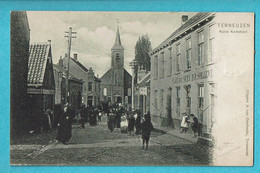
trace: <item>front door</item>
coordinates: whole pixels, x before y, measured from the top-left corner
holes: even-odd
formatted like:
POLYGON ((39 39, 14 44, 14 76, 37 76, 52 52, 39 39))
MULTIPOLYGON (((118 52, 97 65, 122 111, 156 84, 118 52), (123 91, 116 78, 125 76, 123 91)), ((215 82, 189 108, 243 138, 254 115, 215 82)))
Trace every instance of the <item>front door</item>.
POLYGON ((117 96, 116 99, 116 103, 122 103, 122 97, 121 96, 117 96))
POLYGON ((87 102, 88 106, 93 106, 93 96, 88 96, 88 101, 87 102))

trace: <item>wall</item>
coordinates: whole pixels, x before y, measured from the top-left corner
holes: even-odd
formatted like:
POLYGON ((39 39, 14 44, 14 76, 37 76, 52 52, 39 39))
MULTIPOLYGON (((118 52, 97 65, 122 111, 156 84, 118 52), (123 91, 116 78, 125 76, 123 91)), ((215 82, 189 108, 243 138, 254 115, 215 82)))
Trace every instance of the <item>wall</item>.
POLYGON ((186 112, 187 104, 187 99, 186 101, 187 94, 184 86, 190 85, 191 87, 190 95, 191 99, 191 113, 195 114, 198 118, 204 125, 203 132, 209 132, 210 121, 211 117, 210 112, 210 108, 207 109, 206 108, 210 105, 211 84, 215 82, 212 79, 212 75, 214 75, 214 63, 208 62, 209 54, 209 27, 215 21, 210 21, 212 22, 207 23, 192 31, 191 33, 187 34, 180 39, 176 41, 171 45, 151 56, 152 69, 151 76, 151 113, 154 117, 153 119, 156 123, 161 124, 167 117, 166 105, 167 99, 167 95, 169 95, 169 89, 172 88, 171 95, 171 106, 172 108, 171 115, 174 121, 175 127, 179 127, 180 122, 182 117, 177 115, 177 104, 176 99, 177 95, 176 88, 180 86, 180 114, 186 112), (204 34, 204 54, 203 65, 198 65, 198 39, 197 32, 203 30, 204 34), (198 85, 204 84, 204 105, 202 109, 206 109, 201 118, 198 114, 198 85), (191 68, 187 70, 186 65, 186 39, 191 37, 191 68), (181 61, 180 64, 181 69, 178 73, 177 68, 177 45, 180 44, 181 61), (155 62, 157 56, 158 61, 159 73, 157 78, 155 72, 155 62), (162 63, 161 61, 163 56, 165 60, 164 63, 164 78, 161 74, 162 63), (195 79, 195 74, 199 75, 202 71, 202 78, 196 77, 195 79), (172 63, 172 73, 170 73, 170 63, 172 63), (157 104, 159 110, 156 110, 155 106, 153 106, 157 104), (172 62, 170 62, 170 55, 172 55, 172 62), (162 90, 164 91, 162 96, 162 90), (157 103, 155 102, 157 97, 157 103))
POLYGON ((11 107, 11 136, 15 133, 20 132, 27 127, 26 121, 27 117, 27 78, 28 70, 29 48, 30 34, 28 21, 26 12, 18 11, 12 11, 11 14, 11 59, 11 71, 10 75, 11 79, 11 89, 10 93, 11 107))

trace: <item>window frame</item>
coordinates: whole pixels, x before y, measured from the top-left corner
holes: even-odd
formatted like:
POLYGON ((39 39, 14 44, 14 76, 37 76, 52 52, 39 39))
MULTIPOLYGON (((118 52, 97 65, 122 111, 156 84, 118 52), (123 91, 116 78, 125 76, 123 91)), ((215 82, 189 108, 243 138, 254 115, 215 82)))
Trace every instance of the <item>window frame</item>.
POLYGON ((181 46, 180 48, 181 44, 182 43, 177 43, 176 46, 176 69, 177 73, 181 71, 181 46))
POLYGON ((191 36, 189 36, 186 40, 186 70, 187 70, 191 69, 192 61, 191 62, 192 54, 192 43, 191 36))
POLYGON ((197 38, 198 50, 198 54, 197 65, 199 66, 203 65, 204 61, 205 52, 204 54, 205 48, 205 40, 204 35, 205 37, 204 32, 204 30, 202 29, 198 31, 197 34, 197 38), (202 37, 200 41, 200 36, 202 37))
POLYGON ((204 84, 198 84, 198 117, 202 123, 203 121, 204 102, 206 100, 204 99, 205 95, 205 88, 204 84))
POLYGON ((181 88, 180 87, 176 87, 176 113, 177 117, 180 117, 180 104, 181 102, 180 97, 181 99, 180 94, 181 94, 180 91, 181 93, 181 88))

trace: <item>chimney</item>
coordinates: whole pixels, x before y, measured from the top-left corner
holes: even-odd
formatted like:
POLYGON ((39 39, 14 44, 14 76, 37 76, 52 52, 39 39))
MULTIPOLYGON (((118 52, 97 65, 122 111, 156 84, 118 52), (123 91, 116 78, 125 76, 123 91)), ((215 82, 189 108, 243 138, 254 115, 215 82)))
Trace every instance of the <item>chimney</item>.
POLYGON ((181 20, 183 21, 181 23, 183 24, 187 22, 188 20, 188 15, 182 15, 181 20))
POLYGON ((77 54, 74 54, 74 58, 77 62, 77 54))
POLYGON ((89 69, 89 73, 88 71, 89 75, 94 75, 94 72, 91 66, 89 69))

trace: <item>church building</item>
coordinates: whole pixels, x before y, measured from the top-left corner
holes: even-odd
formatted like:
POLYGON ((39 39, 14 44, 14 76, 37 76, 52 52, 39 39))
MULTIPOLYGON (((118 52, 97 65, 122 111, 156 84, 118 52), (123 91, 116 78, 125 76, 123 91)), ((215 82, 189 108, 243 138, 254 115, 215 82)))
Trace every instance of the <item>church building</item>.
POLYGON ((117 26, 117 30, 115 42, 112 48, 111 49, 111 67, 101 78, 101 100, 103 101, 107 101, 111 104, 116 103, 120 103, 126 106, 128 108, 131 103, 131 82, 132 78, 130 74, 124 69, 124 49, 121 43, 119 29, 117 26))

